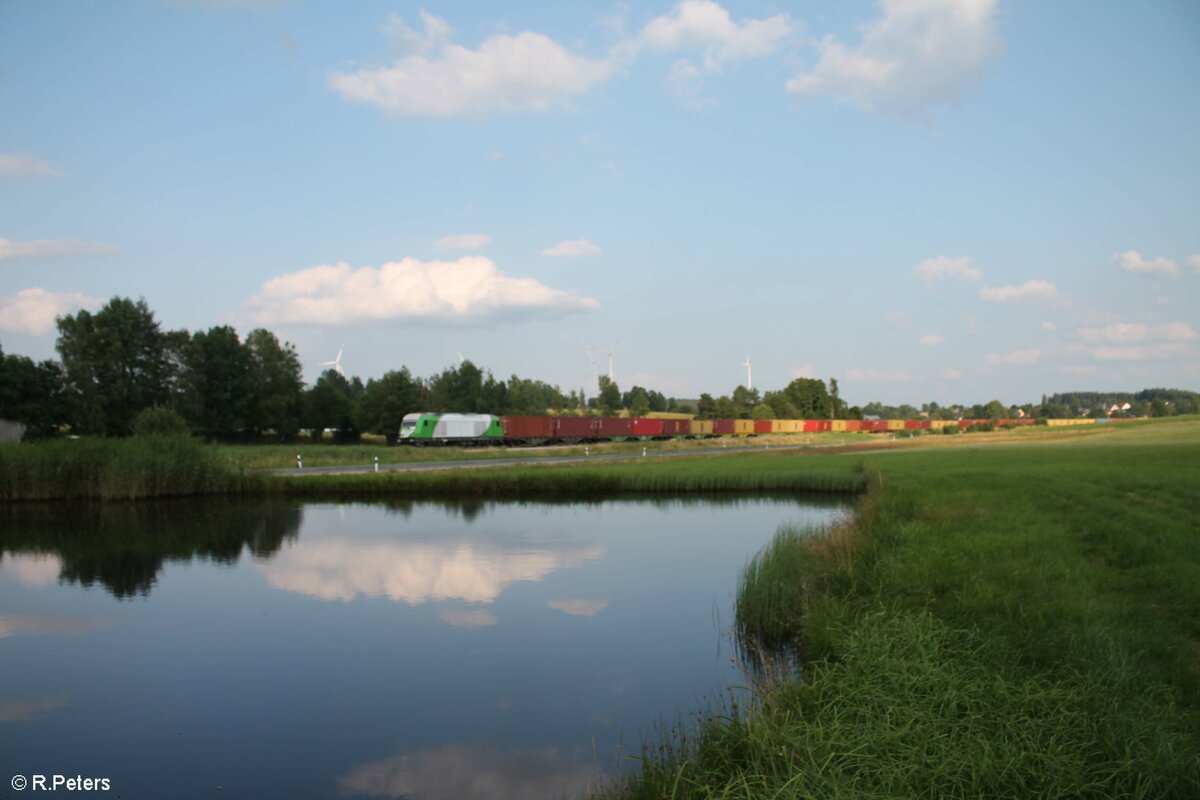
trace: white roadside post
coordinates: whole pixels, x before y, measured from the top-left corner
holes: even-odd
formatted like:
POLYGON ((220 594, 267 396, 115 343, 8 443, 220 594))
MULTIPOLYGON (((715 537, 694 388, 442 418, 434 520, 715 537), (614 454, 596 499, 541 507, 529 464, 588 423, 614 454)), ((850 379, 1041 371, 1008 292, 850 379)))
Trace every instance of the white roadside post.
POLYGON ((301 455, 297 453, 297 466, 298 470, 303 468, 301 455))

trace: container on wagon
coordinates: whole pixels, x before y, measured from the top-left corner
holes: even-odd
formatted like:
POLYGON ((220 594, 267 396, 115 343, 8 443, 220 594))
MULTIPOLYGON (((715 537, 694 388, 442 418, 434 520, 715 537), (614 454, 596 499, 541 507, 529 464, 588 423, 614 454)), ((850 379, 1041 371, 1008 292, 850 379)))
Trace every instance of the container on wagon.
POLYGON ((733 420, 734 426, 733 431, 735 435, 750 435, 754 433, 754 420, 733 420))
POLYGON ((691 420, 689 426, 689 434, 692 436, 710 436, 714 434, 714 422, 711 420, 691 420))
POLYGON ((687 436, 691 431, 691 421, 686 419, 662 419, 662 435, 667 436, 687 436))
POLYGON ((596 437, 597 417, 555 417, 554 422, 554 437, 558 439, 571 440, 588 440, 596 437))
POLYGON ((632 434, 636 436, 645 436, 654 437, 663 435, 663 420, 659 419, 641 418, 632 418, 629 420, 632 434))
POLYGON ((735 420, 729 419, 712 420, 713 428, 713 432, 718 435, 732 435, 735 431, 735 420))
POLYGON ((597 419, 597 433, 601 438, 605 438, 617 436, 629 436, 633 435, 633 426, 631 418, 624 418, 602 417, 597 419))
POLYGON ((752 420, 753 424, 753 432, 757 434, 768 434, 773 433, 773 420, 752 420))
POLYGON ((505 439, 531 440, 543 440, 551 438, 555 435, 553 418, 546 416, 501 416, 500 421, 505 439))

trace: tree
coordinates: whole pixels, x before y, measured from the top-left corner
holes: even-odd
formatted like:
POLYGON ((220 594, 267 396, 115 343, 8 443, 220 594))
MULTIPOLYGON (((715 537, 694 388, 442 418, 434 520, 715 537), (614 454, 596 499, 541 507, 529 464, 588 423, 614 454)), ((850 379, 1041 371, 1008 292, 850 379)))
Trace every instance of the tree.
POLYGON ((16 421, 26 425, 25 438, 40 438, 52 435, 69 423, 69 410, 64 376, 61 367, 54 361, 34 362, 26 356, 4 355, 0 349, 0 418, 16 421))
POLYGON ((831 399, 823 381, 811 378, 797 378, 790 382, 783 392, 795 408, 799 418, 808 419, 829 419, 831 408, 831 399))
POLYGON ((714 417, 716 410, 716 403, 713 397, 707 393, 702 393, 697 402, 697 414, 700 419, 710 419, 714 417))
POLYGON ((415 380, 407 368, 396 371, 389 371, 382 378, 369 380, 359 401, 357 417, 359 427, 369 432, 384 435, 390 445, 397 440, 401 421, 405 415, 420 410, 422 389, 419 381, 415 380))
POLYGON ((599 376, 599 400, 598 404, 602 414, 608 416, 615 414, 620 407, 621 393, 616 383, 611 379, 606 376, 599 376))
POLYGON ((773 416, 770 418, 781 419, 800 419, 802 417, 799 411, 784 392, 773 392, 769 391, 765 393, 763 400, 773 411, 773 416))
POLYGON ((254 376, 252 359, 248 350, 243 347, 235 330, 227 325, 192 334, 190 345, 184 350, 183 396, 179 407, 193 430, 206 437, 226 436, 239 433, 248 428, 254 399, 254 376))
POLYGON ((353 440, 358 438, 358 430, 354 418, 352 397, 354 386, 335 370, 330 369, 321 375, 314 386, 305 393, 303 404, 303 417, 305 426, 311 428, 313 438, 319 441, 325 429, 332 429, 338 439, 353 440))
POLYGON ((247 427, 259 433, 272 429, 280 439, 288 439, 295 435, 300 426, 303 383, 300 362, 293 346, 289 343, 281 345, 273 333, 264 329, 255 329, 246 337, 245 347, 248 352, 252 379, 252 400, 247 427))
POLYGON ((714 417, 720 419, 732 419, 737 417, 738 408, 728 396, 722 396, 715 401, 714 412, 714 417))
POLYGON ((739 385, 732 393, 732 401, 735 407, 736 417, 743 419, 749 419, 754 406, 758 404, 760 400, 760 396, 758 390, 747 389, 746 387, 739 385))
POLYGON ((639 387, 633 393, 629 407, 631 416, 638 417, 644 417, 650 410, 650 399, 647 391, 639 387))
POLYGON ((833 419, 845 419, 847 410, 844 402, 840 399, 838 384, 836 378, 830 378, 829 385, 829 392, 831 399, 831 405, 833 413, 833 419))
POLYGON ((751 415, 751 419, 758 420, 764 420, 775 419, 775 412, 771 405, 764 402, 755 406, 752 410, 751 415))
POLYGON ((165 403, 170 399, 170 388, 173 376, 167 350, 167 340, 144 299, 134 302, 126 298, 114 297, 95 315, 85 310, 58 319, 57 348, 63 363, 69 391, 77 410, 77 422, 81 431, 106 435, 125 435, 130 432, 134 416, 144 408, 165 403))
POLYGON ((999 420, 1009 416, 1009 409, 998 400, 993 400, 986 404, 984 408, 985 414, 985 418, 993 420, 999 420))

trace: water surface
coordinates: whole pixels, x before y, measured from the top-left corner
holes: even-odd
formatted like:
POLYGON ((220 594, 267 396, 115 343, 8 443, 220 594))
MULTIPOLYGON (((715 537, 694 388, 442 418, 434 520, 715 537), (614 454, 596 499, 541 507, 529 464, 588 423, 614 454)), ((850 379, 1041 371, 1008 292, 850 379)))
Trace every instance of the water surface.
POLYGON ((579 793, 613 770, 627 768, 656 723, 693 710, 738 677, 722 629, 729 626, 738 571, 782 524, 827 521, 842 507, 781 500, 742 500, 729 502, 622 501, 576 504, 289 504, 273 501, 163 502, 97 507, 22 505, 0 508, 5 533, 0 538, 0 773, 109 777, 114 797, 404 797, 416 800, 552 797, 579 793))

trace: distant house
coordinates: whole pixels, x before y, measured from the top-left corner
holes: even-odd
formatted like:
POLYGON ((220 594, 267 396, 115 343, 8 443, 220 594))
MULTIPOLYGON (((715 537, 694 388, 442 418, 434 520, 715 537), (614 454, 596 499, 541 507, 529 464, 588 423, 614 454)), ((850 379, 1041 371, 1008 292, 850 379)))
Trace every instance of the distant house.
POLYGON ((0 442, 7 442, 20 441, 26 429, 25 425, 21 423, 0 418, 0 442))
POLYGON ((865 421, 879 421, 881 418, 877 415, 863 415, 862 419, 865 421))

